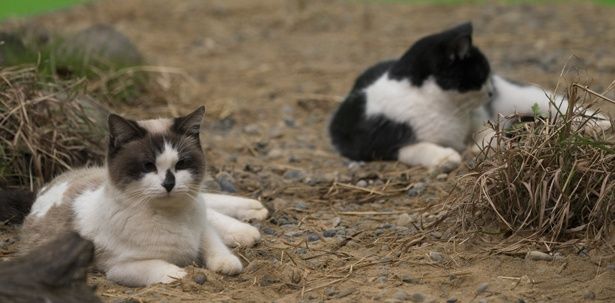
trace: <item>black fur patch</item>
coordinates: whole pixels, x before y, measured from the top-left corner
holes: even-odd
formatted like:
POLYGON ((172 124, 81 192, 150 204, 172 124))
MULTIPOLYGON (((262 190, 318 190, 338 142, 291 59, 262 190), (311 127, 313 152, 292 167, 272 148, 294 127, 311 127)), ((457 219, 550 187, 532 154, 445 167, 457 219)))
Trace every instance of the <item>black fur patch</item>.
POLYGON ((0 193, 0 222, 5 222, 11 224, 18 224, 22 223, 25 217, 29 212, 33 203, 35 200, 36 196, 33 192, 18 190, 14 191, 10 190, 2 190, 0 193))
POLYGON ((334 116, 329 128, 330 133, 334 145, 340 152, 344 156, 350 159, 360 161, 385 160, 397 160, 398 152, 400 148, 415 141, 415 135, 411 127, 405 124, 392 121, 382 116, 371 117, 367 119, 365 117, 365 94, 361 92, 350 95, 342 104, 334 116))
POLYGON ((488 61, 481 51, 472 44, 472 27, 469 22, 439 33, 427 36, 417 41, 395 64, 390 70, 390 78, 400 80, 409 79, 412 84, 420 87, 428 77, 433 76, 440 87, 445 90, 455 90, 461 92, 480 89, 488 79, 490 72, 490 67, 488 61))

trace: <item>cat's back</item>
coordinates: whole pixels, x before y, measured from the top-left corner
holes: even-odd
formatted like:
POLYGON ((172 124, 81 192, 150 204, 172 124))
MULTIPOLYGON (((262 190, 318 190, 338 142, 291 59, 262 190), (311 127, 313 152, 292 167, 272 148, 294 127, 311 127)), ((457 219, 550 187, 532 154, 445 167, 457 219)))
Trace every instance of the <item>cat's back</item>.
POLYGON ((367 69, 356 79, 351 92, 355 92, 366 88, 375 82, 385 74, 393 67, 397 60, 387 60, 378 63, 372 66, 367 69))
POLYGON ((74 210, 73 206, 75 199, 85 192, 92 191, 102 187, 106 176, 106 172, 103 168, 95 167, 90 168, 84 168, 68 171, 57 177, 40 190, 29 214, 26 218, 23 225, 22 232, 21 251, 27 251, 32 248, 53 239, 53 237, 62 233, 75 230, 74 225, 74 210))

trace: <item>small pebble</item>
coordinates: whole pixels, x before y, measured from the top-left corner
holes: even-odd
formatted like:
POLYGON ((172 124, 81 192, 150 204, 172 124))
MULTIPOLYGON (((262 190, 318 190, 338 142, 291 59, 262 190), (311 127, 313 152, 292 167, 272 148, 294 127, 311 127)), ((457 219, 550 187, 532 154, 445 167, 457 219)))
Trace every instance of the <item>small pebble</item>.
POLYGON ((275 230, 269 227, 265 227, 262 229, 263 233, 264 233, 268 235, 272 235, 274 236, 278 233, 275 230))
POLYGON ((237 189, 235 185, 234 186, 234 181, 233 177, 229 174, 224 172, 217 174, 216 178, 220 187, 220 189, 224 192, 232 193, 236 193, 237 189))
POLYGON ((483 299, 485 298, 481 299, 477 302, 482 303, 487 303, 487 299, 483 299))
POLYGON ((307 240, 310 242, 312 242, 320 240, 320 236, 319 238, 318 234, 314 233, 309 233, 307 236, 307 240))
POLYGON ((537 261, 549 261, 553 260, 553 256, 550 255, 539 251, 529 251, 526 256, 526 259, 537 261))
POLYGON ((401 275, 401 280, 405 283, 416 283, 419 281, 412 276, 412 275, 407 274, 402 276, 401 275))
POLYGON ((406 292, 402 290, 398 290, 393 296, 394 299, 401 301, 405 301, 408 297, 408 296, 406 292))
POLYGON ((448 176, 449 175, 445 173, 441 173, 443 174, 440 174, 436 176, 436 180, 441 181, 446 180, 448 176))
POLYGON ((341 219, 340 217, 336 217, 334 219, 333 218, 332 227, 336 227, 341 223, 341 219))
POLYGON ((285 200, 280 198, 276 198, 271 202, 274 210, 277 211, 283 210, 287 208, 289 203, 285 200))
POLYGON ((413 293, 415 294, 411 295, 409 299, 413 302, 419 303, 424 302, 425 298, 426 297, 422 294, 420 293, 413 293))
POLYGON ((452 297, 448 299, 447 298, 446 303, 457 303, 458 301, 459 300, 455 297, 452 297))
POLYGON ((442 233, 437 231, 432 232, 431 234, 434 238, 438 239, 442 238, 442 233))
POLYGON ((402 213, 404 214, 399 215, 396 222, 396 225, 401 226, 405 226, 411 223, 412 221, 410 215, 406 213, 402 213))
POLYGON ((426 184, 422 182, 417 182, 419 183, 415 183, 407 192, 407 195, 411 197, 419 196, 420 195, 424 192, 426 188, 426 184))
POLYGON ((200 285, 202 285, 207 281, 207 277, 203 273, 199 273, 194 276, 194 282, 200 285))
POLYGON ((335 295, 336 293, 337 295, 337 290, 333 287, 327 287, 329 288, 325 288, 324 292, 327 297, 331 297, 335 295))
POLYGON ((294 181, 301 181, 305 178, 305 174, 301 171, 299 170, 293 169, 285 172, 283 176, 286 179, 294 181))
POLYGON ((488 289, 489 285, 488 283, 481 283, 476 290, 476 293, 479 294, 483 293, 488 289))
POLYGON ((246 125, 243 129, 243 131, 247 134, 258 134, 259 132, 259 126, 255 124, 249 124, 251 125, 246 125))
POLYGON ((584 299, 589 300, 594 300, 596 297, 595 293, 592 291, 588 291, 584 293, 584 296, 583 294, 584 299))
POLYGON ((361 188, 367 187, 368 183, 364 180, 359 180, 356 184, 357 187, 363 187, 361 188))
POLYGON ((328 238, 333 237, 337 234, 337 230, 333 229, 331 229, 323 231, 323 237, 324 237, 328 238))
POLYGON ((282 150, 278 149, 272 149, 268 152, 267 156, 268 158, 273 159, 281 158, 284 154, 282 150))
POLYGON ((444 256, 440 253, 439 252, 431 251, 430 253, 429 251, 429 256, 432 261, 437 262, 442 262, 444 260, 444 256))

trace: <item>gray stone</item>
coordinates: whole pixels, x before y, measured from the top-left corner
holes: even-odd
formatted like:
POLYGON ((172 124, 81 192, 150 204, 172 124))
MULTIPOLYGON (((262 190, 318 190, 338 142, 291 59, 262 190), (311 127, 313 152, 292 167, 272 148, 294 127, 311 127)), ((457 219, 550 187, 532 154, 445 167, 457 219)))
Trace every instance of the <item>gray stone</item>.
POLYGON ((398 290, 393 296, 393 298, 400 301, 404 301, 407 300, 408 296, 408 295, 405 291, 401 290, 398 290))
POLYGON ((320 240, 320 238, 318 234, 314 233, 309 233, 307 236, 307 240, 310 242, 312 242, 320 240))
POLYGON ((234 178, 229 174, 225 172, 220 172, 216 177, 217 180, 220 187, 221 191, 231 193, 235 193, 238 191, 234 184, 235 182, 234 178))
POLYGON ((537 261, 549 261, 553 260, 553 256, 550 255, 539 251, 529 251, 526 256, 526 259, 537 261))
POLYGON ((458 301, 459 300, 455 297, 451 297, 447 299, 446 302, 447 303, 457 303, 458 301))
POLYGON ((364 180, 359 180, 356 184, 357 187, 363 187, 361 188, 367 187, 368 183, 364 180))
POLYGON ((420 303, 425 301, 425 296, 421 293, 415 293, 411 295, 409 299, 411 299, 409 300, 416 303, 420 303))
POLYGON ((285 179, 298 182, 302 181, 305 177, 305 173, 300 170, 293 169, 285 172, 283 176, 285 179))
POLYGON ((203 285, 207 280, 207 278, 205 274, 201 273, 197 273, 194 277, 193 279, 195 283, 200 284, 198 285, 203 285))
POLYGON ((426 184, 423 182, 417 182, 419 183, 415 183, 407 192, 407 195, 411 197, 419 196, 420 195, 424 192, 426 188, 426 184))
POLYGON ((430 253, 429 251, 429 256, 431 260, 438 263, 444 261, 444 255, 440 253, 435 251, 431 251, 430 253))
POLYGON ((98 24, 81 31, 71 37, 67 38, 59 48, 59 52, 64 55, 75 56, 81 57, 89 63, 110 63, 125 66, 129 66, 142 65, 144 61, 142 56, 135 45, 123 34, 116 30, 113 26, 105 24, 98 24))
POLYGON ((323 231, 323 237, 328 238, 333 237, 337 234, 337 230, 335 229, 331 229, 323 231))
POLYGON ((488 290, 489 284, 487 283, 482 283, 477 287, 476 292, 477 294, 481 294, 488 290))

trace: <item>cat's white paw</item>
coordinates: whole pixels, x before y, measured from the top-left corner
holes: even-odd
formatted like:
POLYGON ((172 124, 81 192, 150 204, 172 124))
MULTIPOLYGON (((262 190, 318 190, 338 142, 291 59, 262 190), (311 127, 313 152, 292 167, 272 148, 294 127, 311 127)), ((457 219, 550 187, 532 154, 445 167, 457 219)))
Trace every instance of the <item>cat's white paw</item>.
POLYGON ((161 283, 166 284, 181 279, 187 275, 187 273, 184 269, 174 265, 171 266, 173 267, 170 267, 166 270, 160 273, 160 275, 157 281, 153 281, 148 284, 161 283))
POLYGON ((238 257, 231 254, 226 254, 222 255, 218 255, 210 257, 206 260, 207 269, 227 275, 234 275, 238 274, 242 271, 243 267, 241 262, 238 257))
POLYGON ((224 232, 220 233, 226 246, 235 247, 239 246, 244 247, 250 247, 255 245, 259 241, 261 236, 259 230, 253 226, 248 224, 243 223, 233 226, 227 226, 224 232))
POLYGON ((447 173, 457 168, 461 164, 462 160, 462 156, 455 150, 451 148, 443 148, 438 150, 436 155, 434 155, 433 161, 429 167, 429 169, 433 171, 437 171, 447 173))
POLYGON ((256 200, 249 200, 249 202, 245 204, 242 208, 237 210, 237 218, 241 220, 246 221, 253 219, 258 220, 263 220, 267 218, 268 214, 268 210, 264 207, 262 203, 256 200))

